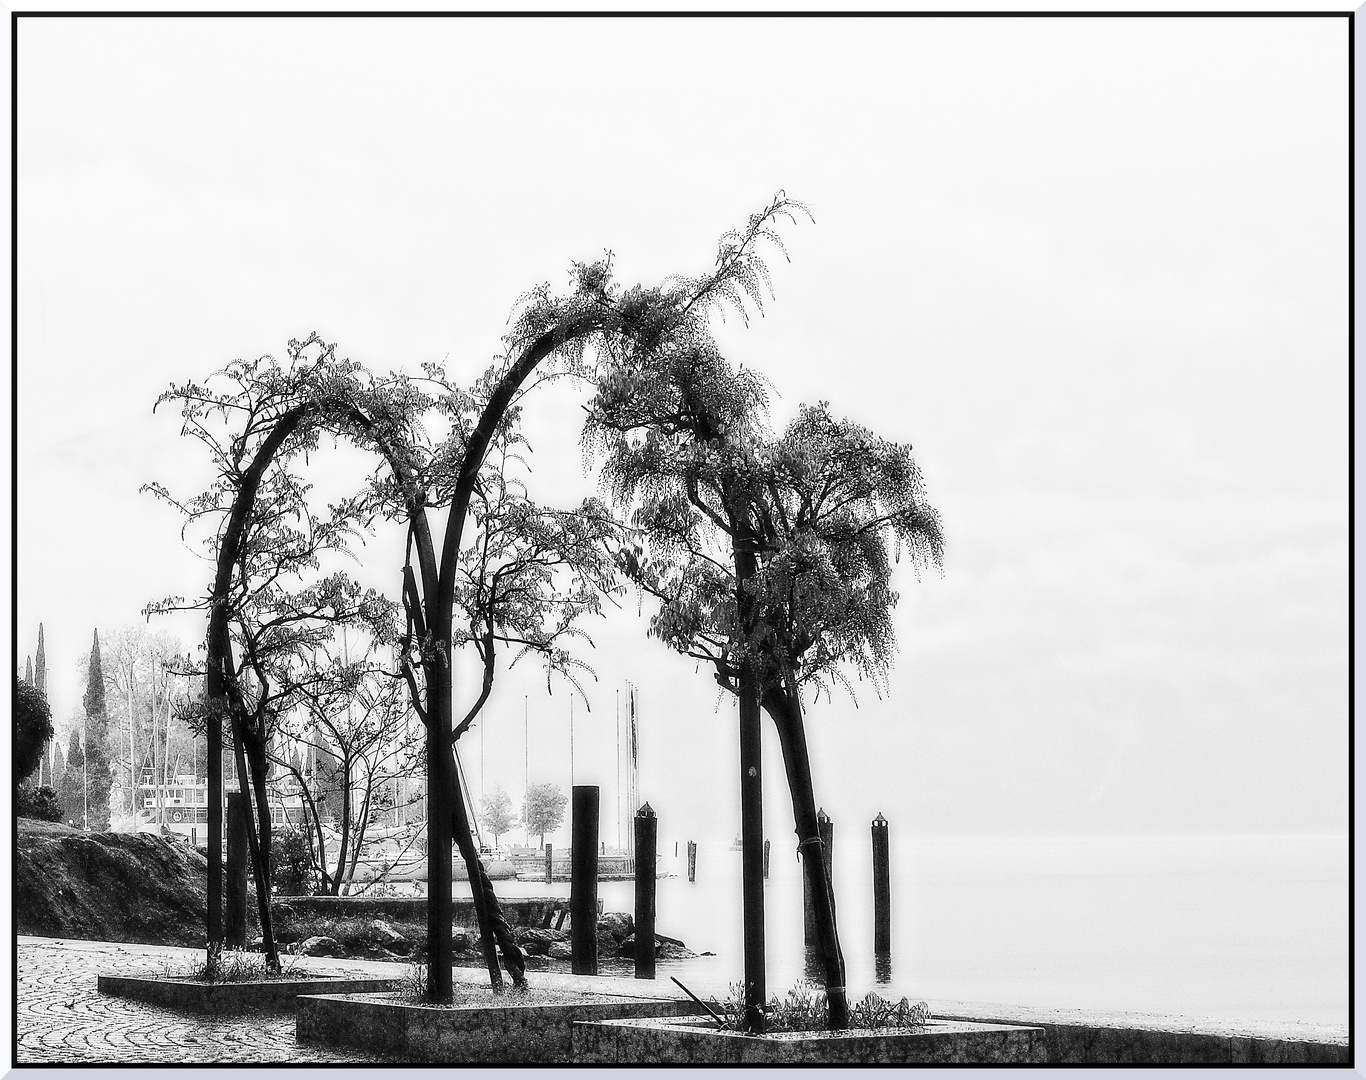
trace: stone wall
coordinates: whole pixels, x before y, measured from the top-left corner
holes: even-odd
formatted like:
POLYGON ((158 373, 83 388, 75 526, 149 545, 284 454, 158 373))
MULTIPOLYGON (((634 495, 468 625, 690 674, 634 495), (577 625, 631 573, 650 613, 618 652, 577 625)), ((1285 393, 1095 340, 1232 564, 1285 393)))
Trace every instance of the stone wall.
POLYGON ((931 1004, 936 1018, 1031 1025, 1042 1029, 1049 1064, 1140 1064, 1144 1065, 1191 1064, 1350 1064, 1353 1058, 1346 1028, 1303 1023, 1208 1021, 1190 1017, 1150 1014, 1014 1007, 931 1004))

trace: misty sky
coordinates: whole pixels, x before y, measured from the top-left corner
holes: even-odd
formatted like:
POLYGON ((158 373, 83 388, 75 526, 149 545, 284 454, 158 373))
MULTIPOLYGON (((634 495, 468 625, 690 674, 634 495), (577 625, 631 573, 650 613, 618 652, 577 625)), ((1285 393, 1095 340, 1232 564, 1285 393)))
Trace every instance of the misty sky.
MULTIPOLYGON (((59 728, 79 712, 78 663, 92 636, 135 621, 149 599, 205 591, 209 568, 181 544, 177 519, 137 489, 154 478, 187 495, 209 479, 203 455, 152 402, 171 380, 202 379, 230 358, 275 353, 314 329, 375 371, 443 362, 454 381, 472 380, 495 355, 517 296, 610 248, 626 284, 709 269, 718 237, 783 189, 815 216, 782 229, 791 260, 771 259, 775 296, 747 329, 734 317, 718 330, 727 355, 773 381, 775 426, 817 399, 914 449, 948 536, 944 575, 899 573, 899 656, 885 701, 866 686, 808 711, 818 801, 839 821, 864 823, 880 810, 903 835, 1345 833, 1348 819, 1347 21, 1343 19, 1164 19, 650 20, 24 20, 19 29, 18 667, 45 625, 50 694, 59 728)), ((704 672, 649 640, 631 597, 593 631, 591 714, 576 704, 574 780, 603 784, 605 839, 614 840, 616 693, 629 680, 641 688, 644 795, 661 814, 661 839, 738 829, 734 708, 704 672)), ((569 785, 568 692, 518 668, 499 681, 483 728, 482 783, 520 793, 524 774, 569 785)), ((595 487, 577 445, 582 390, 558 384, 529 405, 534 497, 566 506, 595 487)), ((384 532, 365 548, 363 579, 396 595, 402 539, 384 532)), ((775 838, 791 829, 776 740, 766 740, 765 820, 775 838)), ((333 474, 344 487, 375 464, 340 453, 333 474)), ((480 785, 480 731, 463 742, 467 775, 480 785)), ((153 623, 197 643, 203 623, 183 617, 153 623)))

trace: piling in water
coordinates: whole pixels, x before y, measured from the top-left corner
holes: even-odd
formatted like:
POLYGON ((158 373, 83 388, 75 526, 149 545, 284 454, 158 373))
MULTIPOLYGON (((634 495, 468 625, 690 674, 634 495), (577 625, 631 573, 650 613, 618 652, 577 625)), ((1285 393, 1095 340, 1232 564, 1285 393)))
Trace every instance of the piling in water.
POLYGON ((552 860, 553 852, 553 845, 547 841, 545 848, 545 859, 544 880, 547 885, 552 884, 553 880, 552 860))
POLYGON ((571 970, 574 975, 597 975, 597 907, 599 788, 594 785, 574 785, 572 793, 570 930, 571 942, 571 970))
POLYGON ((654 870, 656 860, 657 818, 648 801, 637 813, 634 820, 634 844, 636 867, 634 879, 635 891, 634 933, 635 939, 635 977, 639 979, 655 979, 655 938, 656 878, 654 870))
POLYGON ((225 943, 228 948, 244 949, 246 945, 247 915, 248 818, 243 794, 239 792, 227 794, 227 838, 225 896, 225 943))
POLYGON ((688 882, 695 882, 696 878, 696 861, 697 845, 694 841, 688 840, 687 845, 688 877, 688 882))
POLYGON ((877 957, 890 955, 890 931, 891 925, 890 902, 889 837, 887 820, 879 813, 871 824, 874 913, 874 952, 877 957))

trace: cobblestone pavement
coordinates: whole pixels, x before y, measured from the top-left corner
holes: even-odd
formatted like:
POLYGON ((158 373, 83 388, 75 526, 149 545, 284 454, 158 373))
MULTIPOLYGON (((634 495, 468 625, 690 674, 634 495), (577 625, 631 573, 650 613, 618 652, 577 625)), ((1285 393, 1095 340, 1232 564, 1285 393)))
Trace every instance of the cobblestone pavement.
POLYGON ((234 1016, 197 1016, 96 992, 98 974, 162 974, 169 963, 178 965, 203 954, 193 950, 109 943, 20 937, 18 941, 17 988, 17 1064, 147 1063, 224 1064, 284 1063, 301 1064, 378 1063, 387 1060, 380 1056, 297 1043, 292 1013, 256 1013, 234 1016))

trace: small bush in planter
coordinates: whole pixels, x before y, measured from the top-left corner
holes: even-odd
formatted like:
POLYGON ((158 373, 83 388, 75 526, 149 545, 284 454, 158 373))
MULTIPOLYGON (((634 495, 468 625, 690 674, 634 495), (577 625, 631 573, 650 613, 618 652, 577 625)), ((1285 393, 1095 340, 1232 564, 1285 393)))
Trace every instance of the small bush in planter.
MULTIPOLYGON (((828 1016, 825 991, 807 979, 801 979, 782 998, 772 997, 764 1010, 767 1032, 812 1032, 827 1030, 828 1016)), ((850 1028, 859 1030, 912 1029, 925 1027, 930 1018, 929 1006, 923 1001, 913 1004, 905 997, 893 1003, 870 991, 852 1007, 850 1014, 850 1028)), ((744 989, 739 983, 731 983, 726 1001, 717 1004, 723 1030, 744 1031, 744 989)))

